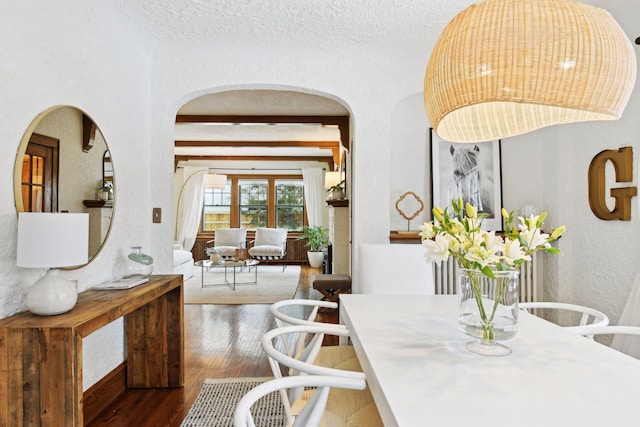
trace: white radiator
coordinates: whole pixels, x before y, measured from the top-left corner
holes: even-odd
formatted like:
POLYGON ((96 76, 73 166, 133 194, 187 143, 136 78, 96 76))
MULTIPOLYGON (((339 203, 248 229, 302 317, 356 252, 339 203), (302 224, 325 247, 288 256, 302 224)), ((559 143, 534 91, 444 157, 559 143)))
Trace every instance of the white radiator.
MULTIPOLYGON (((435 294, 457 294, 457 263, 452 257, 446 262, 442 262, 440 266, 434 264, 433 268, 434 272, 435 294)), ((537 301, 537 280, 534 266, 535 256, 531 262, 526 262, 521 266, 519 280, 520 302, 530 302, 537 301)))

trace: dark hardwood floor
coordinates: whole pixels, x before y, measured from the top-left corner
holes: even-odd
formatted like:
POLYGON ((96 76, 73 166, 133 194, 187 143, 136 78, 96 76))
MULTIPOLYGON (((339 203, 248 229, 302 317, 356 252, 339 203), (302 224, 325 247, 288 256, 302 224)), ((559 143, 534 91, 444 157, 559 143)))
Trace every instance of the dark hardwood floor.
MULTIPOLYGON (((134 426, 138 427, 179 426, 189 410, 206 378, 255 377, 271 376, 270 368, 261 348, 260 339, 263 333, 276 326, 269 312, 269 305, 263 304, 239 305, 208 305, 186 304, 184 308, 185 322, 185 387, 176 389, 138 389, 128 390, 86 426, 91 427, 105 426, 114 427, 134 426)), ((309 287, 309 277, 321 270, 302 265, 296 298, 320 299, 321 295, 309 287)), ((337 315, 330 316, 323 321, 337 321, 337 315)))

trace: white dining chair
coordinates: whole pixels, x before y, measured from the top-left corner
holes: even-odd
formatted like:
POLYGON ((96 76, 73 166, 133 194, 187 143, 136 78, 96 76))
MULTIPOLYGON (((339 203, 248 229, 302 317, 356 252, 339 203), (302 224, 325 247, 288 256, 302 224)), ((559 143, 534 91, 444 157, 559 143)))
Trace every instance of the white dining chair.
MULTIPOLYGON (((291 299, 279 301, 271 305, 270 310, 276 322, 277 327, 296 325, 316 326, 321 325, 346 330, 346 326, 342 324, 319 322, 315 320, 319 309, 322 308, 337 309, 338 304, 333 302, 307 299, 291 299), (310 309, 309 314, 304 313, 310 309), (298 317, 294 317, 294 312, 298 317)), ((353 346, 349 345, 336 345, 334 346, 321 346, 314 363, 320 366, 331 367, 335 367, 350 360, 360 366, 353 346)), ((289 339, 282 339, 282 344, 285 349, 287 355, 294 357, 300 353, 304 347, 307 334, 300 333, 293 344, 289 339)))
MULTIPOLYGON (((234 427, 256 427, 251 410, 252 406, 263 397, 275 391, 286 393, 290 389, 304 387, 313 387, 317 389, 306 404, 287 426, 296 427, 317 427, 323 425, 330 426, 337 425, 334 420, 333 409, 328 401, 329 391, 333 388, 338 388, 352 390, 363 390, 367 383, 362 379, 340 377, 307 375, 309 376, 300 376, 280 378, 267 381, 253 388, 242 397, 235 408, 234 417, 234 427)), ((359 414, 354 414, 354 418, 359 414)))
POLYGON ((582 334, 584 328, 588 328, 606 326, 609 324, 609 318, 605 314, 598 310, 588 307, 573 304, 554 302, 525 302, 517 304, 519 308, 537 314, 537 310, 553 310, 555 318, 563 318, 570 317, 571 324, 561 326, 569 330, 582 334))
POLYGON ((425 251, 423 245, 411 244, 363 243, 358 246, 358 270, 359 274, 353 284, 353 293, 419 295, 433 295, 435 291, 435 286, 433 268, 433 263, 427 262, 424 257, 425 251))
POLYGON ((640 354, 637 350, 640 346, 640 327, 636 326, 602 326, 598 327, 584 327, 577 329, 577 332, 585 336, 592 337, 595 335, 609 335, 614 338, 626 338, 626 342, 627 346, 620 348, 613 345, 613 343, 609 346, 615 349, 630 356, 640 359, 640 354))
MULTIPOLYGON (((325 334, 341 336, 348 336, 348 330, 325 325, 310 326, 306 325, 294 325, 274 329, 266 332, 262 338, 262 346, 268 358, 269 363, 275 378, 315 375, 320 375, 361 380, 366 380, 366 376, 361 370, 357 358, 345 361, 333 367, 319 366, 315 362, 321 348, 325 334), (283 351, 277 343, 284 340, 291 340, 295 342, 300 334, 307 334, 306 344, 297 355, 292 356, 283 351)), ((332 408, 332 416, 338 416, 342 422, 358 413, 357 418, 367 420, 361 425, 374 426, 379 426, 383 425, 369 389, 365 387, 363 391, 341 390, 335 390, 330 393, 328 403, 332 408)), ((294 387, 280 393, 288 421, 292 423, 299 411, 314 394, 314 390, 306 390, 302 387, 294 387)))
POLYGON ((316 319, 320 309, 338 309, 338 304, 334 302, 309 299, 288 299, 276 302, 271 305, 270 311, 274 318, 278 327, 293 325, 306 325, 310 326, 325 325, 340 328, 347 328, 342 324, 319 322, 316 319))

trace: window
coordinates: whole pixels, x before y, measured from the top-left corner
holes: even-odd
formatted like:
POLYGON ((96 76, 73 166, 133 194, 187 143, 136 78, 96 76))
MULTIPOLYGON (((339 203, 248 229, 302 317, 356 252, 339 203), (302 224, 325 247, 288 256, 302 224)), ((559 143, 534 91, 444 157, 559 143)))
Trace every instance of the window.
POLYGON ((304 188, 303 183, 299 180, 276 180, 275 184, 276 202, 275 210, 276 214, 276 227, 281 228, 285 228, 291 230, 300 230, 304 224, 304 188))
POLYGON ((212 231, 218 228, 227 228, 231 227, 231 183, 228 181, 225 189, 219 189, 205 188, 204 195, 202 222, 202 232, 212 231))
POLYGON ((271 227, 286 228, 290 230, 300 230, 306 223, 306 215, 304 207, 304 187, 302 177, 289 175, 271 176, 264 175, 258 176, 228 176, 228 181, 225 189, 205 189, 201 229, 203 233, 212 232, 218 228, 240 227, 254 230, 259 227, 271 227))
POLYGON ((241 179, 238 184, 240 197, 239 211, 240 217, 240 228, 255 229, 259 227, 268 227, 268 195, 269 185, 268 180, 264 179, 251 180, 241 179))

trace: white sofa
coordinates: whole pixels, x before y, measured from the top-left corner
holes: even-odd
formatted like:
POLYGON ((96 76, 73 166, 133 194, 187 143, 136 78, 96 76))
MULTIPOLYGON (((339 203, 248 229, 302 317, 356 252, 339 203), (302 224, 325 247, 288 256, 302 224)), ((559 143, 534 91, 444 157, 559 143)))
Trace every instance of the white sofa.
POLYGON ((193 276, 194 268, 194 261, 192 253, 189 251, 184 250, 182 244, 174 244, 173 257, 173 274, 183 274, 183 280, 186 280, 193 276))

